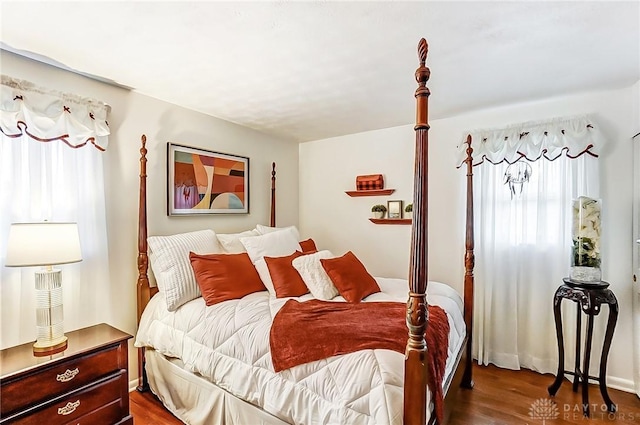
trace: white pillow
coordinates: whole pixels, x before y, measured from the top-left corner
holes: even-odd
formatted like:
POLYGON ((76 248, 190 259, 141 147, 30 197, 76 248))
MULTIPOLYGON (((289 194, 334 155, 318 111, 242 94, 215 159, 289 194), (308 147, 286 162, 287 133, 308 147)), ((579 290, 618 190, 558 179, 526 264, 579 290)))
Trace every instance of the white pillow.
POLYGON ((214 230, 202 230, 198 231, 167 236, 154 236, 148 237, 149 256, 152 270, 157 282, 158 290, 164 294, 168 310, 173 312, 181 305, 200 296, 201 292, 196 282, 194 273, 189 258, 190 251, 200 254, 209 254, 221 252, 214 230))
POLYGON ((301 277, 313 296, 317 299, 324 300, 330 300, 339 295, 339 292, 322 266, 320 259, 334 258, 335 257, 329 250, 325 250, 312 254, 305 255, 294 259, 292 262, 293 267, 297 270, 301 277))
POLYGON ((270 233, 282 230, 292 229, 295 233, 297 240, 300 240, 300 235, 298 229, 294 226, 290 226, 282 228, 276 227, 270 227, 258 224, 255 229, 260 235, 264 235, 270 233))
POLYGON ((253 264, 254 263, 265 256, 274 257, 286 256, 302 250, 299 244, 295 228, 287 228, 282 230, 259 236, 240 238, 240 241, 244 246, 253 264))
POLYGON ((260 259, 256 261, 254 265, 263 283, 272 297, 276 297, 275 289, 269 272, 268 267, 264 258, 260 258, 260 259))
POLYGON ((247 237, 252 237, 261 235, 255 230, 250 230, 239 233, 231 234, 217 234, 217 238, 221 245, 225 253, 233 253, 231 254, 246 252, 245 248, 240 241, 240 238, 247 237))

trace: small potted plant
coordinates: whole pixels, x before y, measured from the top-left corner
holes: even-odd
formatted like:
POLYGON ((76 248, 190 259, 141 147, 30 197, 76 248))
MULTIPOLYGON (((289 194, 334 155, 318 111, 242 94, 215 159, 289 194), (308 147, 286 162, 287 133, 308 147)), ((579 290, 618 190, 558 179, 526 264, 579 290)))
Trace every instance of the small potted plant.
POLYGON ((411 203, 410 203, 406 205, 404 210, 406 214, 405 213, 405 218, 412 219, 413 204, 411 203))
POLYGON ((373 206, 371 210, 374 218, 379 219, 383 218, 387 210, 386 206, 381 204, 378 204, 373 206))

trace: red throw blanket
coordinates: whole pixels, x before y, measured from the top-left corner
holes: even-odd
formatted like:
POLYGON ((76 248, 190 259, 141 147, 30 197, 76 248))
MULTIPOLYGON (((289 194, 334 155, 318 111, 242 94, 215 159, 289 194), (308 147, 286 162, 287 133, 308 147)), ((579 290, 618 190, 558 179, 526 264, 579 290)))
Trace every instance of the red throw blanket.
MULTIPOLYGON (((408 336, 408 330, 406 324, 406 305, 398 302, 373 302, 356 304, 315 300, 303 302, 288 300, 274 318, 270 333, 270 343, 273 366, 276 372, 298 365, 342 354, 368 349, 390 349, 404 354, 408 336)), ((443 415, 443 394, 442 385, 448 352, 449 323, 446 314, 441 307, 428 305, 429 319, 425 337, 428 349, 429 386, 433 394, 435 410, 438 423, 442 423, 443 415)))

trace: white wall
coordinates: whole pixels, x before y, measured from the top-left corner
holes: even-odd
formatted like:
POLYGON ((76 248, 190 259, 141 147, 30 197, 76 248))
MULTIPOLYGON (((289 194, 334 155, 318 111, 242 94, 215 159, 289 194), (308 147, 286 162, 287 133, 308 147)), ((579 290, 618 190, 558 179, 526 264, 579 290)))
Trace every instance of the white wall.
POLYGON ((405 126, 300 144, 300 226, 303 237, 313 237, 319 249, 331 249, 336 255, 351 250, 364 261, 370 272, 378 276, 397 277, 406 277, 408 270, 408 251, 411 227, 404 225, 375 225, 367 219, 372 216, 370 209, 376 203, 386 204, 388 200, 403 200, 405 205, 411 201, 413 174, 413 129, 405 126), (349 197, 344 191, 355 190, 355 175, 371 174, 382 173, 385 179, 385 188, 396 188, 395 192, 389 196, 373 197, 349 197))
MULTIPOLYGON (((140 136, 144 133, 147 137, 148 161, 147 167, 148 219, 149 234, 169 234, 205 228, 211 228, 220 233, 239 231, 252 228, 258 223, 269 224, 271 161, 278 163, 277 173, 278 225, 298 225, 298 144, 265 135, 244 127, 160 101, 156 99, 99 82, 0 50, 0 70, 3 74, 30 81, 40 86, 102 100, 111 105, 112 111, 108 119, 111 131, 109 148, 105 153, 105 185, 109 246, 111 286, 109 292, 110 298, 95 306, 95 315, 90 318, 79 318, 65 321, 65 330, 70 330, 102 322, 106 322, 131 334, 136 332, 136 308, 138 185, 140 136), (250 157, 250 215, 232 215, 170 217, 166 216, 166 142, 172 142, 250 157)), ((25 299, 24 315, 19 320, 33 323, 33 336, 24 341, 2 340, 3 347, 35 340, 35 315, 29 299, 25 299)), ((131 378, 137 376, 136 350, 130 345, 131 378)), ((73 305, 64 305, 68 318, 73 318, 73 305)), ((2 334, 15 323, 2 321, 2 334)), ((14 302, 3 296, 0 303, 14 302)), ((154 70, 149 70, 151 78, 154 70)))
MULTIPOLYGON (((631 271, 632 175, 632 150, 630 139, 638 125, 639 117, 633 114, 634 89, 627 88, 564 97, 479 111, 450 118, 432 121, 430 131, 429 184, 429 273, 432 280, 444 281, 461 290, 463 281, 464 221, 463 171, 454 168, 455 148, 467 131, 479 128, 493 128, 521 122, 542 120, 562 116, 590 114, 601 127, 608 140, 601 157, 601 195, 603 202, 603 275, 619 299, 620 313, 608 365, 609 384, 631 390, 633 371, 631 352, 631 309, 632 289, 631 271)), ((371 204, 390 199, 410 199, 412 188, 413 148, 414 138, 412 125, 399 127, 304 143, 300 145, 300 225, 302 234, 315 238, 320 246, 339 254, 352 249, 374 275, 407 277, 410 242, 410 226, 374 225, 367 220, 371 204), (388 197, 348 198, 343 191, 353 189, 355 175, 371 173, 384 173, 388 188, 395 188, 396 192, 388 197)), ((429 101, 438 102, 437 93, 429 101)))

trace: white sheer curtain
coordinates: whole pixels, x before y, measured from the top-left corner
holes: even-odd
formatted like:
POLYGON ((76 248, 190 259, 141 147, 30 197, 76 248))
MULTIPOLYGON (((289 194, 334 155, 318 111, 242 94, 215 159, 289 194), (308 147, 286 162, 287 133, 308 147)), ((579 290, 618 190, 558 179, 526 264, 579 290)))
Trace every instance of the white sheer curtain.
MULTIPOLYGON (((474 153, 474 181, 476 249, 474 323, 474 355, 481 364, 492 364, 511 369, 528 368, 546 373, 557 370, 557 346, 553 313, 553 295, 570 269, 572 199, 582 195, 599 198, 597 149, 602 143, 593 123, 582 117, 541 123, 528 123, 503 129, 472 132, 474 153), (527 161, 531 169, 530 179, 514 195, 505 183, 505 174, 510 162, 527 161)), ((565 341, 572 341, 575 334, 575 308, 564 312, 565 341)), ((567 361, 571 361, 572 353, 567 353, 567 361)))
POLYGON ((102 152, 107 147, 108 127, 105 119, 110 107, 100 102, 36 87, 30 83, 2 76, 0 118, 0 256, 0 343, 1 348, 35 340, 35 309, 34 268, 4 268, 8 230, 12 222, 49 221, 72 221, 78 223, 81 243, 83 262, 61 266, 63 277, 64 327, 66 331, 109 320, 109 276, 102 152))

